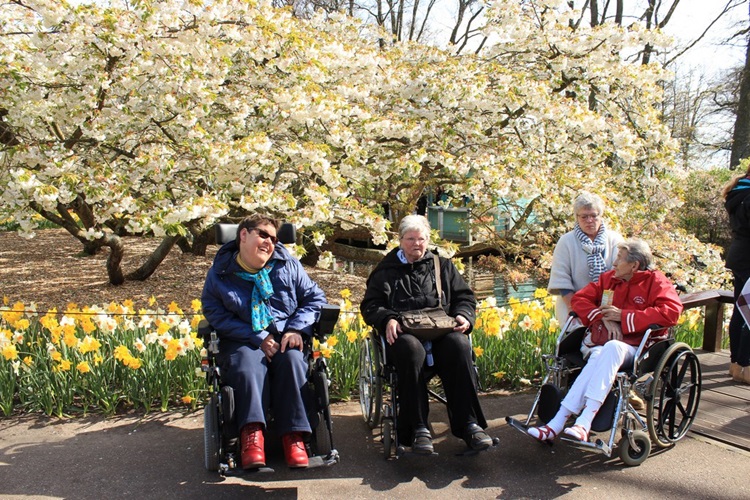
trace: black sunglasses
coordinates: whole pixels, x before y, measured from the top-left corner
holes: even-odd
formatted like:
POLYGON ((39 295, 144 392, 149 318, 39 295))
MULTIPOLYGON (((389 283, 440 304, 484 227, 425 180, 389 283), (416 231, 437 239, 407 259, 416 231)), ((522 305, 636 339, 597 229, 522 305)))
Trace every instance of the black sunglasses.
POLYGON ((252 228, 251 231, 253 230, 257 232, 258 236, 262 239, 266 239, 270 240, 272 244, 276 245, 278 243, 278 239, 276 236, 272 235, 265 231, 256 227, 257 228, 252 228))

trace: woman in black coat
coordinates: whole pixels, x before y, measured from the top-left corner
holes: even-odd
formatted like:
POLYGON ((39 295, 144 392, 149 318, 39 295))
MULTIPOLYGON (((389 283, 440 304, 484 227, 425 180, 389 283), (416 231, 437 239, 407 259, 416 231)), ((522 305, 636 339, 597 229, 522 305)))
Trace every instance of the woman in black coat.
POLYGON ((471 346, 468 336, 474 325, 476 301, 474 294, 450 260, 439 258, 443 295, 438 303, 433 254, 429 251, 430 225, 425 217, 411 214, 402 220, 399 229, 400 245, 385 256, 368 278, 366 292, 360 308, 365 321, 386 339, 387 358, 395 365, 398 379, 399 441, 411 444, 413 452, 427 454, 434 452, 428 424, 429 401, 424 373, 429 366, 441 379, 446 397, 451 430, 454 435, 465 440, 468 446, 477 451, 492 446, 492 440, 483 430, 487 425, 479 403, 471 346), (439 304, 458 323, 453 331, 434 341, 422 342, 412 335, 404 332, 399 321, 399 312, 437 306, 439 304))
MULTIPOLYGON (((734 293, 735 303, 750 275, 750 166, 744 175, 736 178, 726 186, 723 193, 725 200, 725 207, 728 213, 733 238, 726 255, 726 267, 732 271, 734 279, 734 293)), ((750 384, 750 331, 740 312, 736 305, 729 324, 730 348, 730 374, 734 381, 750 384)))

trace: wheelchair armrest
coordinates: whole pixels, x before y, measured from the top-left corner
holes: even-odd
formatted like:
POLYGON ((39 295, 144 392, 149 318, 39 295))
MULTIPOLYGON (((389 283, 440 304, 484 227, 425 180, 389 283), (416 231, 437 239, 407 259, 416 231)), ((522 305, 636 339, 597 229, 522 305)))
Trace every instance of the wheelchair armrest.
POLYGON ((200 338, 202 338, 204 346, 208 352, 215 355, 219 352, 219 341, 216 332, 209 322, 204 318, 199 322, 197 331, 200 338))
POLYGON ((638 366, 639 360, 641 360, 646 347, 653 338, 658 336, 654 334, 657 334, 668 328, 655 324, 651 324, 647 329, 643 336, 641 341, 637 348, 635 355, 635 359, 634 372, 638 372, 639 367, 638 366))
POLYGON ((339 305, 325 304, 321 308, 318 318, 315 325, 314 332, 315 336, 322 339, 331 334, 338 320, 340 309, 339 305))
POLYGON ((197 332, 200 337, 204 340, 204 346, 210 338, 210 334, 213 330, 213 328, 210 324, 206 319, 201 319, 198 325, 197 332))

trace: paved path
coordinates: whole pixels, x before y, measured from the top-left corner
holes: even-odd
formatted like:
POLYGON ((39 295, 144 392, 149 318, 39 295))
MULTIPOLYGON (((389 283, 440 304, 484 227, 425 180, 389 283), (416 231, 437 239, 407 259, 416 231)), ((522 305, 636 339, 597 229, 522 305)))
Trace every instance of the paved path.
POLYGON ((444 408, 433 405, 438 457, 404 457, 398 460, 384 461, 380 443, 364 426, 356 402, 333 405, 336 446, 343 460, 332 467, 304 470, 288 470, 276 449, 268 459, 277 472, 224 478, 203 469, 202 414, 154 413, 144 417, 128 416, 106 419, 95 417, 61 420, 30 416, 0 420, 0 499, 85 499, 120 498, 157 499, 220 499, 269 497, 300 499, 337 498, 482 498, 517 499, 521 498, 622 499, 651 498, 750 499, 750 453, 688 435, 675 448, 653 454, 640 467, 628 468, 617 459, 583 452, 560 444, 550 447, 533 442, 505 424, 505 415, 521 416, 530 408, 531 394, 508 396, 484 395, 481 401, 490 420, 490 433, 500 438, 500 447, 476 456, 455 456, 465 448, 462 442, 446 433, 444 408))

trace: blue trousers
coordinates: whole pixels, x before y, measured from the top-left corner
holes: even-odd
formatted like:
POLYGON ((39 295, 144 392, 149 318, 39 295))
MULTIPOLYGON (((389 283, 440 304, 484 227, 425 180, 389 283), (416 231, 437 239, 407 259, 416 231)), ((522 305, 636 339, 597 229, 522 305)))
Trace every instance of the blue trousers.
MULTIPOLYGON (((738 364, 743 367, 750 366, 750 330, 744 320, 738 308, 735 306, 729 325, 730 351, 730 361, 738 364)), ((745 284, 750 277, 750 269, 743 269, 741 270, 733 270, 734 282, 734 294, 735 304, 745 284)))
POLYGON ((283 353, 279 350, 269 362, 261 350, 248 344, 222 340, 217 360, 222 371, 222 380, 234 389, 235 419, 239 430, 248 423, 260 422, 265 426, 269 409, 273 411, 274 427, 279 435, 295 432, 310 433, 311 429, 305 409, 305 395, 307 391, 307 362, 303 353, 297 349, 288 349, 283 353))

